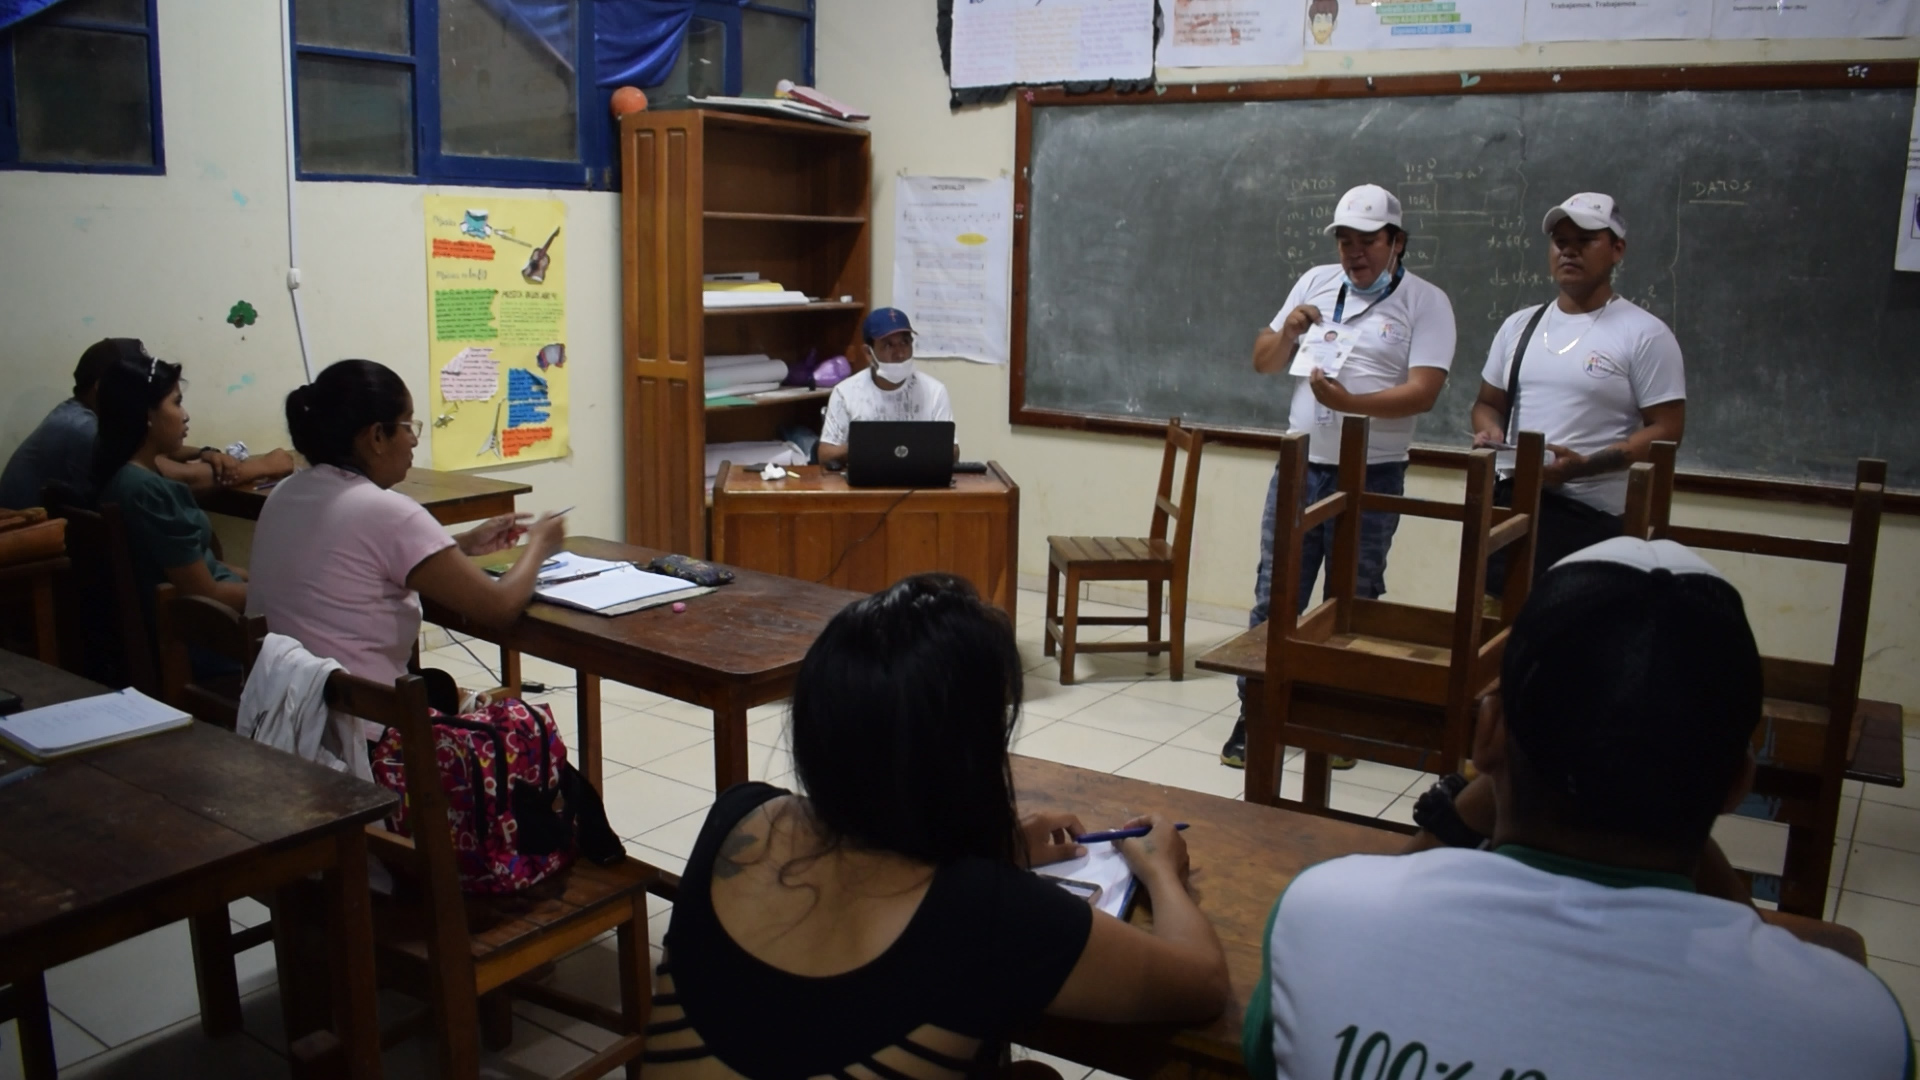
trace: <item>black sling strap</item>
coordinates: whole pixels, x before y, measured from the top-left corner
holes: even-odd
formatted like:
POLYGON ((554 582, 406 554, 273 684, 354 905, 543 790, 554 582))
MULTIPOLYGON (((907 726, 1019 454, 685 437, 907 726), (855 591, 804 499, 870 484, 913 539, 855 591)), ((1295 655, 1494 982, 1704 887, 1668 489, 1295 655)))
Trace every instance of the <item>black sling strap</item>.
POLYGON ((1513 443, 1517 440, 1519 411, 1518 407, 1521 367, 1536 330, 1541 322, 1549 305, 1557 301, 1549 301, 1538 308, 1527 324, 1510 365, 1507 384, 1509 398, 1506 431, 1506 442, 1513 443))

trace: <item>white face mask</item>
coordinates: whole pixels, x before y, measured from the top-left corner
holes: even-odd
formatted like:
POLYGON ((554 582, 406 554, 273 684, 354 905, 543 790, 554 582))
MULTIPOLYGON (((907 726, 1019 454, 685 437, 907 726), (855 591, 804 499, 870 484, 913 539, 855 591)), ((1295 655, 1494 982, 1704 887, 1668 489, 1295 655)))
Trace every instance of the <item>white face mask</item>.
POLYGON ((888 363, 879 361, 877 356, 869 345, 868 351, 874 374, 890 383, 897 385, 904 384, 915 372, 914 360, 910 358, 898 363, 888 363))

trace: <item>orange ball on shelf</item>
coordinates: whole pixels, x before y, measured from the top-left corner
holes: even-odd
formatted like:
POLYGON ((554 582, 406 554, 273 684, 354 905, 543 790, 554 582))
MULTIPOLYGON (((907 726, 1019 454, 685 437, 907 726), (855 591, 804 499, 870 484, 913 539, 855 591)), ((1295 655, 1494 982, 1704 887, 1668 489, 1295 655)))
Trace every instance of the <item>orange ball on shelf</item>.
POLYGON ((631 86, 621 86, 611 96, 610 105, 613 116, 617 119, 632 113, 643 111, 648 107, 647 97, 641 89, 631 86))

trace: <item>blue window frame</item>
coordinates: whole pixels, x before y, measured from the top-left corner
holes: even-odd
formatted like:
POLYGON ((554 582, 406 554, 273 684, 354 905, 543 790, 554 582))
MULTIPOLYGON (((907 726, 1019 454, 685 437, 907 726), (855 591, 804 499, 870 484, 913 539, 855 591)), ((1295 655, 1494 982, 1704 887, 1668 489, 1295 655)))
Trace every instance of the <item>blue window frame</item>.
POLYGON ((687 96, 772 96, 777 81, 785 77, 805 86, 814 83, 815 0, 699 0, 682 42, 681 54, 666 82, 649 92, 669 105, 683 105, 687 96))
POLYGON ((610 91, 594 86, 593 0, 553 0, 539 5, 513 0, 293 0, 295 126, 300 179, 590 188, 611 188, 612 129, 607 108, 610 91))
POLYGON ((155 0, 64 0, 0 33, 0 169, 158 175, 165 171, 155 0))

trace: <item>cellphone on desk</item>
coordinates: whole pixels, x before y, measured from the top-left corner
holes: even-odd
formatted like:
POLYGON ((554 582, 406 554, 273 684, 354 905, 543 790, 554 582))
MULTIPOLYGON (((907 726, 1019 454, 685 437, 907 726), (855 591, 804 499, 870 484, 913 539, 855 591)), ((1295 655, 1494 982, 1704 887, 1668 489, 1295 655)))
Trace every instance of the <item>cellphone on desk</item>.
MULTIPOLYGON (((484 567, 485 572, 493 576, 497 577, 502 575, 512 568, 513 562, 502 565, 484 567)), ((556 558, 550 558, 541 564, 536 575, 561 566, 561 561, 556 558)))
POLYGON ((9 715, 23 711, 24 704, 20 696, 10 691, 0 690, 0 716, 9 715))
POLYGON ((1054 878, 1055 883, 1073 895, 1080 898, 1090 905, 1096 905, 1102 893, 1102 887, 1098 884, 1063 878, 1054 878))

